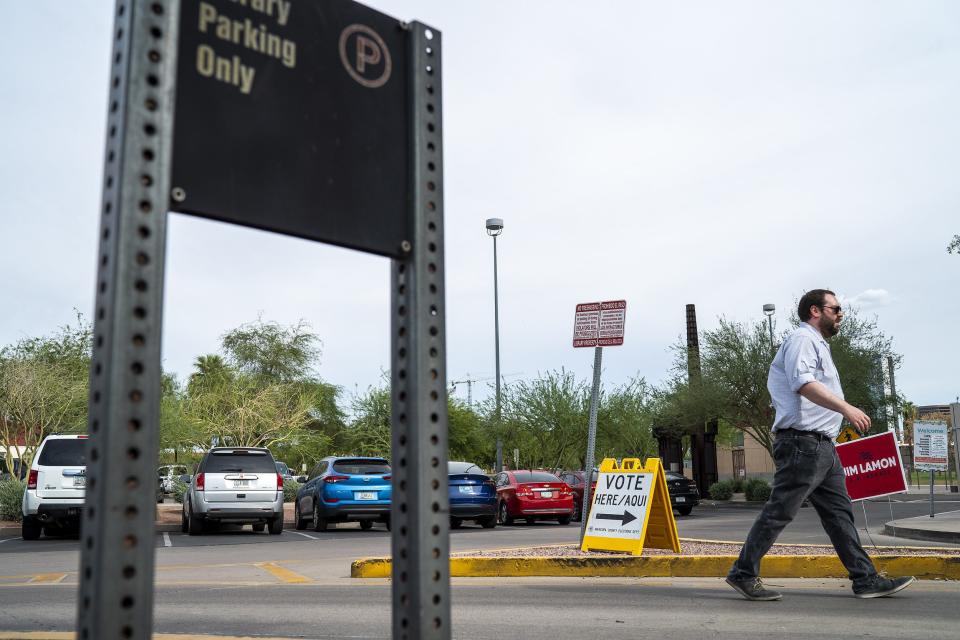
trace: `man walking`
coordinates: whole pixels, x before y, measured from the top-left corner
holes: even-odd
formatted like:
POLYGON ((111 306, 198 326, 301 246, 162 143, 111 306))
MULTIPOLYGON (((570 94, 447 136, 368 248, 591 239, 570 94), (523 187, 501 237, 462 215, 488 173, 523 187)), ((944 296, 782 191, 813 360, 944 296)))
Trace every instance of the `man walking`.
POLYGON ((855 526, 851 502, 846 490, 844 472, 834 447, 843 417, 862 434, 870 429, 871 420, 863 411, 845 402, 838 374, 826 339, 838 334, 843 314, 833 291, 816 289, 803 294, 798 309, 801 324, 781 345, 769 369, 768 387, 775 410, 773 455, 776 469, 770 497, 751 529, 738 558, 730 570, 726 582, 749 600, 780 600, 781 594, 765 587, 759 577, 760 562, 785 527, 793 520, 805 498, 814 506, 829 537, 853 584, 854 595, 859 598, 887 597, 914 582, 914 577, 888 578, 880 576, 861 545, 855 526))

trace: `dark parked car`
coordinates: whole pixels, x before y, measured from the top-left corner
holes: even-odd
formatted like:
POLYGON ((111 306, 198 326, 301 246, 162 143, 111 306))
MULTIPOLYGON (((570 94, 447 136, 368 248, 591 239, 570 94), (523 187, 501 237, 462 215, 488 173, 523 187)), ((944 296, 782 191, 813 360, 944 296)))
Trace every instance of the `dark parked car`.
POLYGON ((344 457, 331 456, 321 460, 310 473, 306 482, 299 488, 294 505, 295 529, 302 530, 310 526, 316 531, 325 531, 330 523, 357 521, 362 529, 369 530, 376 521, 385 523, 390 530, 391 478, 391 467, 384 458, 344 457))
POLYGON ((482 469, 473 463, 466 462, 450 461, 448 465, 449 500, 450 506, 450 525, 452 529, 460 528, 464 520, 471 520, 485 528, 495 528, 497 520, 497 492, 493 479, 484 473, 482 469))
POLYGON ((694 481, 687 478, 681 473, 674 471, 666 471, 665 473, 668 490, 671 500, 672 507, 682 515, 690 515, 693 508, 699 504, 700 500, 700 496, 697 485, 694 481))
POLYGON ((498 498, 498 519, 501 524, 510 525, 517 518, 524 518, 529 524, 539 519, 554 519, 564 525, 569 524, 573 510, 573 494, 569 486, 552 473, 541 470, 515 470, 500 472, 495 479, 498 498))
MULTIPOLYGON (((570 487, 573 494, 574 502, 574 507, 572 516, 572 520, 576 521, 580 521, 582 516, 581 510, 582 510, 584 487, 584 471, 564 471, 559 474, 559 478, 566 483, 570 487)), ((591 475, 591 480, 590 497, 595 490, 598 474, 598 470, 594 469, 591 475)))

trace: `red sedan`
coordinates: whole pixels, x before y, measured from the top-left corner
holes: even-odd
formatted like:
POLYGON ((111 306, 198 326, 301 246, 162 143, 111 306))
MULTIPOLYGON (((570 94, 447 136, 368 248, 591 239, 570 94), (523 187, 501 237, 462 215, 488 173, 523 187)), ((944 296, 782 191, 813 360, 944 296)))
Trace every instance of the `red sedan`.
POLYGON ((540 470, 514 470, 500 472, 496 477, 496 485, 498 500, 498 519, 501 524, 506 525, 512 524, 516 518, 523 518, 530 524, 539 519, 554 519, 564 526, 570 522, 574 507, 572 491, 569 486, 552 473, 540 470))
MULTIPOLYGON (((570 486, 574 499, 574 509, 572 517, 573 521, 581 521, 582 513, 581 515, 584 487, 584 471, 564 471, 559 474, 560 479, 570 486)), ((591 499, 596 487, 598 472, 595 467, 591 475, 591 485, 589 495, 591 499)))

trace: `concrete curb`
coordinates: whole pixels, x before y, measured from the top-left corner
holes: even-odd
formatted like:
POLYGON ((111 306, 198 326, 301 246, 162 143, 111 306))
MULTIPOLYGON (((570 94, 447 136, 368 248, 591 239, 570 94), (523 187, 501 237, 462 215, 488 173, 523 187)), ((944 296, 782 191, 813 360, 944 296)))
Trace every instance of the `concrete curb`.
MULTIPOLYGON (((450 559, 450 577, 530 577, 535 576, 566 577, 725 577, 736 556, 691 556, 603 557, 578 558, 566 557, 459 557, 450 559)), ((767 556, 761 562, 761 574, 766 578, 845 578, 849 575, 837 557, 820 555, 801 555, 797 556, 767 556)), ((883 556, 873 558, 877 569, 893 575, 913 575, 921 579, 960 580, 960 557, 910 556, 883 556)), ((392 565, 390 558, 362 558, 351 563, 351 578, 390 578, 392 565)))

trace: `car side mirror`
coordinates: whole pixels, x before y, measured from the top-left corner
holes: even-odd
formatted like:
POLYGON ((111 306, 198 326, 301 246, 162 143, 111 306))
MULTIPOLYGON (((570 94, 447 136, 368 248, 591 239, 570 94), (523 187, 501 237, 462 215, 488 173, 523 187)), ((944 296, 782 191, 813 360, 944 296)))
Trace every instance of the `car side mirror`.
POLYGON ((307 476, 303 475, 296 477, 297 482, 302 483, 303 483, 307 482, 308 478, 307 476))

